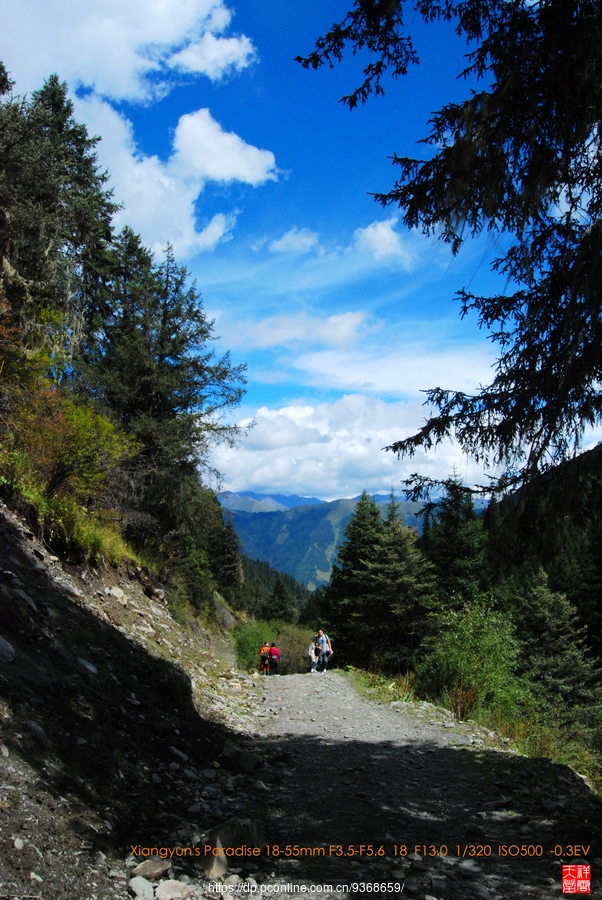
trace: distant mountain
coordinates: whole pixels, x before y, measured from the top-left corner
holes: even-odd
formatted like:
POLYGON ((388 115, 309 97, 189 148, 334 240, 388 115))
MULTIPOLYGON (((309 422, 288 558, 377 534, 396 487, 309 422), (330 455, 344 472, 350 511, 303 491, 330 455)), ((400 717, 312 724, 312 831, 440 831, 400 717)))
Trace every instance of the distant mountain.
MULTIPOLYGON (((231 509, 233 521, 245 555, 251 558, 269 562, 272 567, 288 574, 312 590, 329 580, 333 558, 337 547, 342 540, 346 526, 356 506, 357 499, 342 499, 307 506, 301 505, 282 511, 254 513, 238 509, 231 509)), ((423 504, 403 500, 399 505, 400 516, 404 524, 418 528, 422 521, 414 516, 423 504)), ((389 496, 382 495, 376 499, 385 508, 389 496)))
POLYGON ((217 495, 223 508, 232 511, 236 510, 251 513, 260 513, 287 510, 289 507, 270 497, 266 496, 261 499, 257 499, 251 496, 247 493, 243 494, 238 494, 230 492, 224 492, 217 495))
POLYGON ((299 506, 303 506, 319 504, 326 502, 320 499, 311 497, 302 497, 298 495, 291 495, 271 494, 269 495, 256 493, 251 491, 240 491, 237 496, 244 497, 250 497, 258 501, 262 502, 266 500, 274 501, 286 508, 291 509, 299 506))

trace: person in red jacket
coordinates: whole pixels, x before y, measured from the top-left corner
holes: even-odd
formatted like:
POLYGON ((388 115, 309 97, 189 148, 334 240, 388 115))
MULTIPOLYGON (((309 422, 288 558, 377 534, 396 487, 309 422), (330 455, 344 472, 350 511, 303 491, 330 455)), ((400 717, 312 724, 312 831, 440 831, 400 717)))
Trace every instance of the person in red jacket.
POLYGON ((275 643, 272 643, 270 648, 269 655, 269 675, 277 675, 278 666, 280 659, 280 652, 275 643))

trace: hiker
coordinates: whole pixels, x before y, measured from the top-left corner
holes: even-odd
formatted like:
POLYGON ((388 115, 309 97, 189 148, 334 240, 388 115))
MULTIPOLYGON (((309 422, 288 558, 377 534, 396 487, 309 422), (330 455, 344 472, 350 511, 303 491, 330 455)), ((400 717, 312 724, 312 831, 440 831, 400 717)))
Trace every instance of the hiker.
POLYGON ((261 648, 260 653, 260 670, 262 676, 268 676, 270 669, 270 648, 269 644, 267 640, 265 640, 261 648))
POLYGON ((319 628, 317 638, 316 645, 319 651, 318 665, 318 669, 322 674, 326 673, 329 658, 332 656, 332 646, 329 638, 322 629, 319 628))
POLYGON ((310 660, 311 665, 310 674, 317 674, 317 665, 319 653, 317 645, 317 636, 316 634, 310 643, 308 651, 308 655, 310 660))
POLYGON ((269 675, 278 675, 278 666, 280 659, 280 652, 275 643, 272 643, 269 652, 269 675))

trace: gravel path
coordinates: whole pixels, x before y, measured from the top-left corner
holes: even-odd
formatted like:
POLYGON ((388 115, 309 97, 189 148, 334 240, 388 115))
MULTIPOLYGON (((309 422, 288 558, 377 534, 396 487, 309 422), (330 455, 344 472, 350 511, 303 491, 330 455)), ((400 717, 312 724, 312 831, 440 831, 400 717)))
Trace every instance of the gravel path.
POLYGON ((602 805, 582 778, 570 769, 542 759, 528 759, 512 753, 492 732, 466 723, 457 723, 447 711, 422 703, 384 705, 359 696, 348 679, 333 671, 323 675, 299 675, 264 679, 259 726, 261 743, 270 745, 270 757, 294 760, 287 767, 266 765, 260 775, 269 792, 265 806, 266 829, 275 876, 324 883, 404 883, 403 895, 425 898, 551 898, 561 894, 561 864, 578 860, 593 866, 593 897, 602 871, 600 828, 602 805))

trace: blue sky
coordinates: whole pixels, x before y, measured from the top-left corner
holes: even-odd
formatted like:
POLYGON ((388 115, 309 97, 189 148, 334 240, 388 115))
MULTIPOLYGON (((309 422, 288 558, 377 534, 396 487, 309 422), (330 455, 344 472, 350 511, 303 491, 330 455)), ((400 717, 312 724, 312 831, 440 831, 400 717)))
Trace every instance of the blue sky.
POLYGON ((248 366, 248 392, 234 420, 255 425, 236 449, 215 448, 212 459, 224 475, 224 488, 336 498, 369 490, 381 493, 415 470, 443 478, 454 468, 469 481, 482 480, 479 470, 450 444, 435 453, 400 462, 380 448, 418 428, 426 413, 420 391, 433 385, 470 390, 490 380, 494 349, 472 319, 461 321, 454 293, 463 286, 485 291, 496 287, 488 268, 496 248, 492 236, 468 243, 456 259, 438 240, 402 228, 399 210, 377 206, 369 192, 389 190, 395 178, 391 154, 421 156, 429 150, 416 142, 427 133, 429 115, 446 102, 462 99, 470 88, 455 76, 463 69, 465 48, 449 26, 408 21, 422 62, 401 81, 385 81, 386 94, 351 112, 337 101, 360 83, 362 59, 349 57, 337 69, 306 72, 292 58, 311 51, 317 36, 345 14, 348 0, 303 0, 293 5, 264 0, 240 0, 227 5, 211 0, 73 0, 2 0, 0 7, 0 54, 21 92, 33 90, 54 70, 72 86, 78 117, 103 138, 97 153, 110 172, 116 198, 125 205, 115 224, 131 224, 157 252, 169 241, 196 278, 221 340, 217 346, 248 366))

